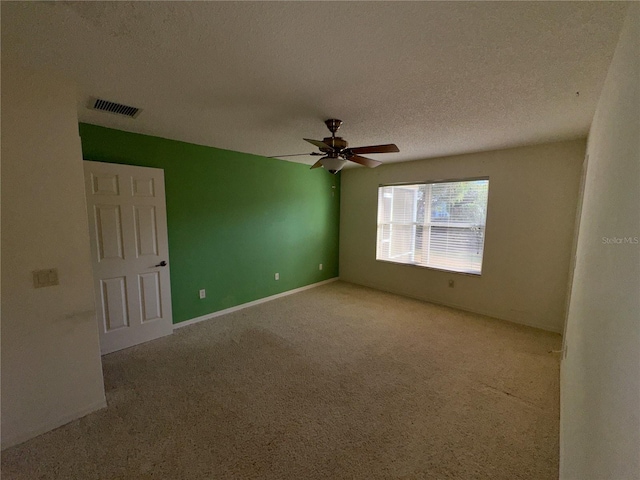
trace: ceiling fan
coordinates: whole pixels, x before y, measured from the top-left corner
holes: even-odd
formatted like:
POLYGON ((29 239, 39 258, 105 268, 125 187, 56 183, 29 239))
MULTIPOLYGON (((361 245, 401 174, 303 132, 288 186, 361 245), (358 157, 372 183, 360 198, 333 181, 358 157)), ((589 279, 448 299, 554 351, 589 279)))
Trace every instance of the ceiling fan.
POLYGON ((348 142, 340 137, 336 137, 335 134, 343 122, 337 119, 328 119, 324 123, 330 131, 332 135, 323 139, 322 141, 309 139, 304 140, 318 147, 321 152, 314 152, 307 154, 302 154, 275 156, 270 158, 276 158, 303 155, 324 156, 313 165, 311 169, 323 167, 330 173, 334 175, 341 170, 347 161, 351 161, 370 168, 378 167, 382 162, 361 156, 360 154, 391 153, 399 152, 398 147, 394 144, 390 144, 352 148, 348 148, 348 142))

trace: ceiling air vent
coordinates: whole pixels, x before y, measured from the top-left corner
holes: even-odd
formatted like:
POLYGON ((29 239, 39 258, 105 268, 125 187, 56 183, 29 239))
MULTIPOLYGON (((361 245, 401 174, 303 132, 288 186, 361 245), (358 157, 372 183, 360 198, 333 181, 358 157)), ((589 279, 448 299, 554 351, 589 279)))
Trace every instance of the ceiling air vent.
POLYGON ((134 107, 121 104, 101 99, 95 99, 92 104, 92 109, 116 114, 126 116, 132 118, 136 118, 141 111, 141 109, 134 107))

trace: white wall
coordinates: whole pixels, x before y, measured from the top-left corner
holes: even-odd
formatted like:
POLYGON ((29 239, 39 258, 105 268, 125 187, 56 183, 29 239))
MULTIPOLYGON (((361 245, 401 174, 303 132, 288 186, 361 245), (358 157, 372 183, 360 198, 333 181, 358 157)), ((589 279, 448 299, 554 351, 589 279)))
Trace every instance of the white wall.
POLYGON ((352 282, 558 332, 563 330, 570 258, 580 177, 585 148, 585 140, 571 141, 411 162, 384 165, 374 169, 350 169, 342 172, 341 191, 340 262, 340 279, 352 282), (375 260, 376 245, 377 185, 383 184, 445 179, 459 179, 490 176, 488 212, 482 276, 474 276, 444 272, 420 267, 379 262, 375 260), (455 288, 448 288, 448 279, 455 279, 455 288))
POLYGON ((75 91, 70 84, 50 73, 29 72, 3 63, 1 93, 2 153, 2 301, 1 367, 2 371, 2 447, 5 448, 56 427, 105 405, 105 400, 95 312, 84 189, 81 147, 78 131, 75 91), (58 268, 60 285, 34 289, 31 271, 46 268, 58 268))
POLYGON ((623 480, 640 478, 640 246, 637 242, 640 235, 640 4, 632 4, 629 11, 598 105, 589 136, 588 145, 589 164, 587 173, 577 248, 577 258, 566 334, 567 354, 561 368, 561 427, 560 478, 567 480, 609 479, 623 480), (604 243, 614 237, 621 238, 632 237, 632 243, 604 243))

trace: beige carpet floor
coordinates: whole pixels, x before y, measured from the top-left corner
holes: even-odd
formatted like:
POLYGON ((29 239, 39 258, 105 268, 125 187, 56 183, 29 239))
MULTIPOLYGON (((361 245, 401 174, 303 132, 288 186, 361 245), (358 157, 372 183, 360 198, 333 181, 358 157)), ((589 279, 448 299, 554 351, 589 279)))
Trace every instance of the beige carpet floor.
POLYGON ((344 283, 336 282, 175 331, 174 335, 103 357, 108 407, 2 453, 2 479, 510 479, 557 479, 558 463, 559 367, 559 335, 344 283))

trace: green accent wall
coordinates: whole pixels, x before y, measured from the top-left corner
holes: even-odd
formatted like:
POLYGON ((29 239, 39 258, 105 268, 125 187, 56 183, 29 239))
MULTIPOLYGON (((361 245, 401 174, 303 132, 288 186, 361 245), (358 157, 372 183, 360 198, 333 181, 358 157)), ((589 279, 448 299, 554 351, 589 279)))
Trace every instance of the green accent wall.
POLYGON ((331 175, 323 169, 310 170, 306 165, 80 123, 79 127, 84 160, 163 168, 165 177, 172 298, 173 322, 177 323, 262 298, 338 276, 338 257, 340 177, 331 175), (199 299, 198 291, 204 288, 207 293, 206 299, 199 299), (273 279, 276 272, 280 273, 280 281, 273 279))

